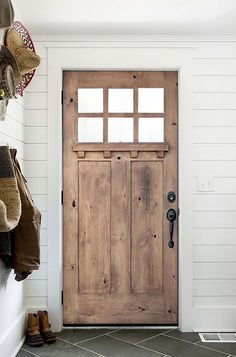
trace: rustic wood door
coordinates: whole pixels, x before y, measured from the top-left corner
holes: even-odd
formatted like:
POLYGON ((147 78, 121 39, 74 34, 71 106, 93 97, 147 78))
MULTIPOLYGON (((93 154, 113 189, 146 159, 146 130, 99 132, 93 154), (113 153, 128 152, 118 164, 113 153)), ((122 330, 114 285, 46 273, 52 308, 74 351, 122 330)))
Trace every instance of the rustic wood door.
POLYGON ((63 114, 64 204, 64 324, 176 324, 178 317, 178 270, 177 266, 178 254, 178 241, 177 142, 177 72, 135 71, 64 71, 63 114))

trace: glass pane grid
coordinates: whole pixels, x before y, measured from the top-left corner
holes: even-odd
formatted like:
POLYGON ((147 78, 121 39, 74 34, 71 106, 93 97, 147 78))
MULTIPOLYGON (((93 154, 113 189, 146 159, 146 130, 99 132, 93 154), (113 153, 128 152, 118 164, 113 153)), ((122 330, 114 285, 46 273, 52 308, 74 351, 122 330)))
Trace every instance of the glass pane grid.
POLYGON ((164 142, 164 88, 108 88, 83 88, 78 90, 78 142, 83 143, 93 142, 95 143, 108 142, 112 143, 123 142, 130 143, 134 142, 145 143, 149 143, 164 142))

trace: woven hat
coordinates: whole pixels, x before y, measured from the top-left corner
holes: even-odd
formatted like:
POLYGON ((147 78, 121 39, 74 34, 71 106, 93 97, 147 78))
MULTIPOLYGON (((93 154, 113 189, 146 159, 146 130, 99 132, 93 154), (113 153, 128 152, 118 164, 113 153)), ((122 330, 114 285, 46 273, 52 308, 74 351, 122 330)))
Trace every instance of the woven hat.
POLYGON ((35 73, 35 69, 37 68, 40 63, 40 57, 35 53, 35 49, 31 38, 28 32, 24 26, 20 22, 16 21, 12 23, 12 27, 9 30, 6 35, 5 41, 6 45, 14 56, 20 71, 22 78, 16 88, 17 93, 22 96, 24 90, 30 82, 33 77, 35 73))
POLYGON ((6 115, 8 100, 15 97, 16 93, 16 86, 19 81, 21 77, 20 75, 19 68, 14 57, 7 47, 1 45, 0 52, 0 120, 4 120, 6 115))
POLYGON ((0 27, 1 29, 8 28, 11 26, 14 19, 14 10, 12 5, 11 0, 1 0, 0 3, 0 27))
POLYGON ((19 221, 21 214, 21 203, 20 196, 14 171, 9 149, 7 146, 0 146, 0 208, 0 232, 7 232, 15 228, 19 221))

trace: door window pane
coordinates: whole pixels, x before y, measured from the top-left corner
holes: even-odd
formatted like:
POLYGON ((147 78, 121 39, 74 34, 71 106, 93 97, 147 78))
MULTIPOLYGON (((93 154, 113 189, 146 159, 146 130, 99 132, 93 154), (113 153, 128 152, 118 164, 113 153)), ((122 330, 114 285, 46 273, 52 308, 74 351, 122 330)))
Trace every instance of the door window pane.
POLYGON ((164 111, 164 88, 139 88, 138 91, 138 111, 141 113, 163 113, 164 111))
POLYGON ((88 117, 79 117, 78 120, 78 142, 103 142, 103 118, 101 117, 92 118, 88 117))
POLYGON ((108 94, 108 112, 111 113, 133 113, 133 89, 109 89, 108 94))
POLYGON ((88 88, 84 89, 78 89, 78 112, 81 113, 102 113, 103 111, 103 89, 99 88, 100 89, 92 88, 88 88))
POLYGON ((133 142, 133 118, 108 118, 108 141, 111 142, 133 142))
POLYGON ((139 118, 139 142, 164 142, 164 118, 139 118))

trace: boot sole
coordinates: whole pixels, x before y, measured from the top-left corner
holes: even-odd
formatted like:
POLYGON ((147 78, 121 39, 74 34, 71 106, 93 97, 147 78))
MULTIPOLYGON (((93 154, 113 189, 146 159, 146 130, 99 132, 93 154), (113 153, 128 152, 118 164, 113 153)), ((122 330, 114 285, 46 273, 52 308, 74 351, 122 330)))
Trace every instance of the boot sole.
POLYGON ((40 342, 39 344, 39 342, 35 343, 31 343, 26 341, 26 344, 34 347, 38 347, 43 346, 44 342, 40 342))
POLYGON ((51 338, 53 339, 44 340, 44 342, 48 344, 52 344, 52 343, 56 342, 56 338, 51 338))

